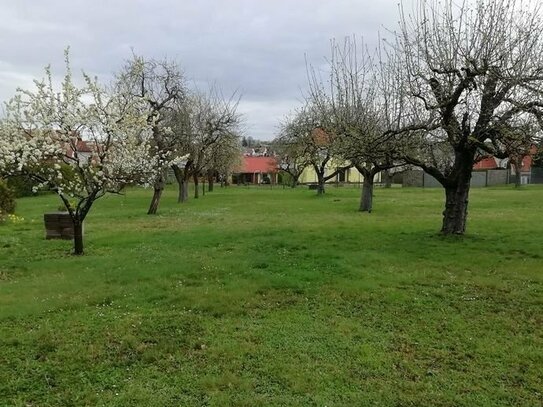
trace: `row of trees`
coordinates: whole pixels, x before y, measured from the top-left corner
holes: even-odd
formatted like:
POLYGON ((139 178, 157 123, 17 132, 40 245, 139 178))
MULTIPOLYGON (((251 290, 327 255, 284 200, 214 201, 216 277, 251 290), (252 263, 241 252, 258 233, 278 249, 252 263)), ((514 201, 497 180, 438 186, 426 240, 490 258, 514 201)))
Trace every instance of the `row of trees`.
POLYGON ((543 29, 540 6, 513 0, 482 0, 467 2, 420 0, 411 14, 401 10, 399 28, 388 41, 382 40, 375 53, 351 37, 343 43, 332 42, 327 75, 324 79, 312 68, 308 68, 309 88, 305 105, 284 123, 276 142, 282 158, 282 168, 290 173, 295 182, 304 166, 311 165, 317 174, 320 194, 324 191, 324 181, 335 174, 324 175, 324 168, 335 156, 338 161, 337 169, 342 170, 341 165, 356 167, 365 176, 360 210, 371 211, 373 179, 378 172, 402 165, 417 166, 436 178, 445 189, 445 206, 441 231, 445 234, 461 234, 465 233, 470 184, 474 163, 487 156, 508 157, 517 164, 537 140, 543 123, 543 41, 537 33, 543 29))
POLYGON ((107 193, 119 193, 126 185, 146 185, 154 187, 148 214, 156 214, 165 184, 168 171, 172 169, 179 183, 179 202, 188 199, 187 181, 192 177, 196 184, 200 177, 226 176, 238 159, 240 148, 239 134, 240 116, 236 111, 238 98, 225 99, 215 86, 209 92, 189 91, 178 65, 170 61, 147 60, 135 55, 116 76, 111 86, 100 84, 97 79, 84 74, 81 86, 74 82, 66 50, 66 73, 59 87, 54 85, 53 74, 48 66, 44 80, 35 81, 35 90, 20 90, 6 105, 4 116, 0 122, 0 177, 23 175, 37 183, 35 187, 56 191, 69 213, 74 225, 74 254, 83 254, 82 225, 94 202, 107 193))

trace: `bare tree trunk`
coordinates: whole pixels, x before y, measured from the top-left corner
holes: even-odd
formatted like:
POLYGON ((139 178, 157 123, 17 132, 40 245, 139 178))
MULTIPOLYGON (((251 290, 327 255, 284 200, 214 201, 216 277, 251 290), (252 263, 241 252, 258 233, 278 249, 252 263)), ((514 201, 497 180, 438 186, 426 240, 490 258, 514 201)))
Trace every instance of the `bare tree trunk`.
POLYGON ((154 191, 151 203, 148 212, 146 213, 150 215, 152 214, 156 214, 160 201, 163 190, 164 190, 165 184, 164 176, 160 174, 160 176, 154 185, 154 191))
POLYGON ((73 219, 74 235, 73 240, 74 238, 74 255, 83 255, 84 252, 83 247, 83 222, 78 219, 73 219))
POLYGON ((194 198, 197 199, 199 198, 199 191, 198 187, 199 185, 198 180, 199 182, 198 176, 199 175, 195 173, 193 176, 193 177, 195 188, 194 198))
POLYGON ((187 185, 186 184, 184 179, 182 177, 179 181, 178 179, 178 197, 177 202, 180 203, 184 202, 186 201, 185 190, 187 185))
POLYGON ((325 193, 325 185, 324 174, 319 173, 317 174, 318 180, 317 195, 324 195, 325 193))
POLYGON ((371 213, 372 209, 373 196, 374 184, 374 172, 369 172, 364 174, 364 178, 360 202, 359 211, 371 213))
POLYGON ((184 202, 186 201, 184 193, 184 191, 186 188, 186 184, 184 180, 182 178, 176 182, 178 182, 178 197, 177 202, 180 203, 184 202))
POLYGON ((452 185, 446 186, 445 189, 446 198, 445 209, 443 213, 443 223, 441 232, 446 235, 450 235, 455 234, 460 235, 465 233, 466 227, 467 213, 471 175, 471 169, 461 174, 459 181, 452 185))
POLYGON ((443 220, 441 233, 445 235, 461 235, 465 233, 466 228, 467 212, 471 178, 472 176, 475 153, 475 149, 468 149, 462 150, 460 149, 455 152, 455 163, 449 177, 440 180, 445 189, 445 208, 443 212, 443 220))
POLYGON ((189 175, 187 174, 185 174, 182 180, 181 191, 181 201, 179 202, 187 202, 189 197, 189 175))
POLYGON ((516 157, 513 159, 514 163, 516 175, 515 180, 515 188, 520 188, 521 186, 521 176, 522 160, 517 157, 516 157))
POLYGON ((292 180, 291 181, 291 188, 296 188, 298 185, 299 176, 297 177, 291 175, 292 180))
POLYGON ((184 173, 183 170, 176 165, 175 164, 172 168, 174 172, 175 177, 178 184, 178 203, 185 202, 188 197, 188 192, 186 196, 185 194, 185 190, 187 186, 184 173))
POLYGON ((209 172, 208 175, 208 192, 213 192, 214 186, 214 176, 213 172, 209 172))
POLYGON ((162 187, 155 185, 152 200, 149 208, 147 214, 152 215, 156 214, 159 204, 163 190, 163 185, 162 187))
POLYGON ((204 176, 202 179, 202 196, 205 196, 205 186, 206 180, 204 176))
POLYGON ((385 184, 385 188, 391 188, 392 182, 392 177, 389 169, 387 169, 383 171, 383 175, 385 184))

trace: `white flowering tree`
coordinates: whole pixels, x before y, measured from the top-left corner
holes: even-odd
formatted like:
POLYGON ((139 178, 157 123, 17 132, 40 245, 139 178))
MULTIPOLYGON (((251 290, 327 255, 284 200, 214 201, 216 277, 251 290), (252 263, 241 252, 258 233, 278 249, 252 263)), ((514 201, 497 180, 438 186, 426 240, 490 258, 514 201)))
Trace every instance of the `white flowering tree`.
POLYGON ((74 255, 83 254, 82 225, 94 202, 107 193, 118 193, 128 184, 146 184, 152 177, 156 163, 149 159, 150 125, 145 115, 140 114, 128 99, 113 93, 100 85, 96 79, 83 74, 83 86, 77 86, 73 80, 66 51, 66 73, 59 87, 54 85, 50 67, 45 68, 45 79, 35 82, 35 90, 18 90, 16 96, 7 103, 0 129, 0 173, 5 175, 22 174, 38 182, 39 188, 50 189, 57 193, 64 204, 73 222, 74 230, 74 255))
POLYGON ((168 119, 174 111, 178 110, 183 106, 186 96, 186 87, 181 69, 175 61, 148 59, 134 55, 117 75, 116 80, 116 90, 128 101, 137 105, 139 110, 146 116, 147 123, 151 128, 151 147, 149 160, 154 162, 153 196, 147 214, 156 214, 166 182, 167 171, 173 165, 183 163, 186 152, 180 151, 174 134, 168 124, 168 119))

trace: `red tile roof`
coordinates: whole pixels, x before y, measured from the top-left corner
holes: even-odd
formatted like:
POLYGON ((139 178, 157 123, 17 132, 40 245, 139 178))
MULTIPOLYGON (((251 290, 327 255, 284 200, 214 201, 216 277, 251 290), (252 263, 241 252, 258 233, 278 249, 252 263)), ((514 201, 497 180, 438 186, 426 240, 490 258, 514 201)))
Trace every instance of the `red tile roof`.
POLYGON ((473 169, 477 170, 488 169, 494 169, 498 168, 498 166, 494 157, 487 157, 477 162, 473 167, 473 169))
POLYGON ((244 156, 242 159, 242 164, 239 170, 240 173, 273 173, 277 172, 277 168, 278 164, 275 157, 249 156, 244 156))

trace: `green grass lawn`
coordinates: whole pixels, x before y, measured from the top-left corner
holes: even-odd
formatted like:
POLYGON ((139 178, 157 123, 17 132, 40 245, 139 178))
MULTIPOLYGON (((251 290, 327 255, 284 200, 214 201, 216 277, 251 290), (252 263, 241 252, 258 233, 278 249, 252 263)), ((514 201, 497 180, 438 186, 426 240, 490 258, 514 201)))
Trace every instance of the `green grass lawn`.
POLYGON ((248 189, 233 186, 180 206, 173 188, 165 193, 158 216, 145 216, 151 194, 149 190, 129 190, 125 196, 111 196, 98 201, 86 221, 86 255, 79 257, 70 256, 71 242, 44 240, 43 213, 58 208, 59 199, 51 195, 18 200, 17 214, 25 221, 0 226, 0 406, 329 406, 404 405, 450 406, 541 405, 543 401, 543 187, 473 189, 466 237, 445 238, 436 233, 441 226, 442 190, 401 189, 377 190, 372 215, 357 213, 358 189, 330 188, 322 199, 306 189, 248 189))

